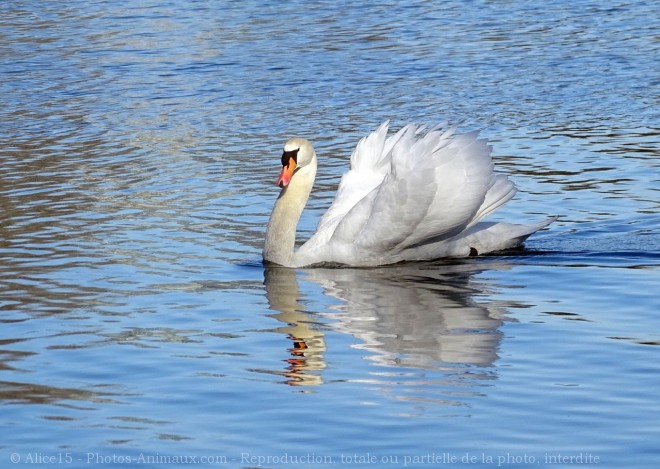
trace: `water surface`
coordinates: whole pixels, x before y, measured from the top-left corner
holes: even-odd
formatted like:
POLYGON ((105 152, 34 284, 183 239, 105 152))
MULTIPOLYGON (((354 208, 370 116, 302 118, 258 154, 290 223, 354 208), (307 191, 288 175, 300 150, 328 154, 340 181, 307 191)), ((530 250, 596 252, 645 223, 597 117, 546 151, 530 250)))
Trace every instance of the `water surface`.
POLYGON ((57 462, 72 467, 106 464, 146 467, 178 466, 169 456, 212 467, 425 467, 442 465, 529 466, 587 463, 604 467, 657 467, 660 430, 660 302, 657 295, 660 262, 658 21, 654 2, 385 2, 361 5, 350 2, 152 2, 5 2, 0 7, 0 386, 1 464, 57 462), (511 175, 521 192, 493 218, 525 223, 555 213, 561 219, 529 240, 526 250, 507 255, 365 269, 285 269, 261 265, 260 249, 273 200, 282 142, 294 134, 312 138, 321 159, 316 188, 300 226, 300 239, 307 237, 330 202, 355 142, 388 118, 395 129, 409 122, 461 121, 464 130, 480 129, 491 140, 496 168, 511 175))

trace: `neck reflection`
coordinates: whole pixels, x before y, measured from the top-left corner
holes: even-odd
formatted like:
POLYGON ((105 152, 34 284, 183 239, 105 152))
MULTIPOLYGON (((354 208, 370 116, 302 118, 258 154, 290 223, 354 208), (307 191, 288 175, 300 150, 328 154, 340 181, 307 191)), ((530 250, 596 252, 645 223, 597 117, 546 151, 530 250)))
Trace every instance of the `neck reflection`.
POLYGON ((308 314, 304 312, 300 303, 301 296, 295 270, 273 265, 266 267, 265 274, 266 295, 271 309, 278 312, 272 316, 285 325, 274 330, 284 334, 290 339, 291 345, 288 349, 289 356, 285 361, 287 365, 285 370, 282 374, 287 378, 287 384, 294 385, 319 385, 323 383, 320 372, 326 367, 324 356, 326 349, 325 339, 322 331, 314 329, 312 321, 308 314))

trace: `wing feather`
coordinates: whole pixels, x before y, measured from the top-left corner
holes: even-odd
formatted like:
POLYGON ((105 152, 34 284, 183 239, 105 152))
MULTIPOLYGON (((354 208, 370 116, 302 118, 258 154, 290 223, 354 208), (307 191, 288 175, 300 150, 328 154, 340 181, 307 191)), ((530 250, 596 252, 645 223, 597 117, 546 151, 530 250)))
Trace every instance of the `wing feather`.
MULTIPOLYGON (((514 184, 504 175, 494 175, 490 146, 474 132, 455 135, 456 126, 438 125, 427 130, 422 126, 414 124, 407 125, 391 136, 387 136, 389 123, 385 122, 376 130, 359 142, 352 154, 350 170, 342 177, 335 200, 320 221, 316 233, 298 252, 312 263, 317 259, 352 264, 389 263, 407 259, 430 258, 441 255, 462 254, 464 245, 458 241, 463 233, 470 233, 473 238, 484 237, 476 231, 480 221, 509 200, 517 192, 514 184)), ((512 232, 516 241, 527 236, 526 232, 512 232)), ((479 248, 492 246, 489 241, 479 248)))
POLYGON ((317 228, 317 232, 333 233, 336 226, 353 207, 375 188, 379 186, 389 170, 391 154, 384 150, 389 124, 387 120, 375 131, 368 136, 360 140, 351 156, 351 166, 349 171, 343 175, 333 202, 321 219, 317 228))
POLYGON ((478 132, 472 132, 453 137, 454 128, 444 129, 436 127, 424 134, 420 126, 410 125, 401 130, 391 142, 385 142, 391 144, 391 169, 377 189, 372 189, 373 194, 347 212, 337 227, 333 239, 353 242, 361 249, 379 253, 394 253, 423 243, 453 236, 468 226, 484 202, 493 174, 489 147, 484 140, 478 138, 478 132))

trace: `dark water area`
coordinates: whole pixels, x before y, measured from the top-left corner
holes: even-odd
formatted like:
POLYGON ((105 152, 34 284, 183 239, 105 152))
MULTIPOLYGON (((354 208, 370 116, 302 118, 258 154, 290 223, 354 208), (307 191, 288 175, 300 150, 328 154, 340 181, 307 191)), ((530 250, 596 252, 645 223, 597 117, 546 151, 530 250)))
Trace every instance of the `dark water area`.
POLYGON ((609 467, 658 467, 660 427, 660 299, 660 213, 660 23, 655 2, 420 2, 153 2, 5 2, 0 5, 0 394, 0 465, 121 466, 327 467, 540 466, 563 464, 609 467), (560 220, 528 240, 525 250, 492 256, 365 269, 286 269, 261 265, 261 247, 276 188, 282 143, 295 134, 312 139, 320 159, 316 186, 298 229, 301 240, 309 236, 331 201, 355 143, 388 118, 394 130, 410 122, 460 122, 463 130, 479 129, 491 141, 496 170, 510 174, 520 192, 491 219, 524 223, 557 214, 560 220))

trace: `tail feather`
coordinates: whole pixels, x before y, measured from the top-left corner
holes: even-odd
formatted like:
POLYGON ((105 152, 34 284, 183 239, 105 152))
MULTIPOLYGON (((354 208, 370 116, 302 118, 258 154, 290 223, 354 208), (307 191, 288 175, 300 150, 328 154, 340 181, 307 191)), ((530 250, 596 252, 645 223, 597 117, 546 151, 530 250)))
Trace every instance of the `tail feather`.
POLYGON ((559 217, 553 216, 535 224, 515 224, 505 223, 483 222, 476 225, 469 229, 461 243, 469 250, 473 248, 480 254, 512 248, 522 245, 527 238, 538 231, 546 227, 556 220, 559 217))

